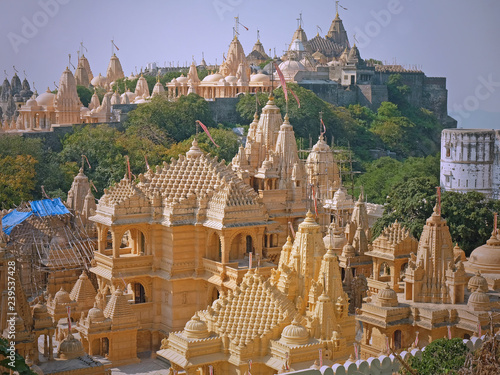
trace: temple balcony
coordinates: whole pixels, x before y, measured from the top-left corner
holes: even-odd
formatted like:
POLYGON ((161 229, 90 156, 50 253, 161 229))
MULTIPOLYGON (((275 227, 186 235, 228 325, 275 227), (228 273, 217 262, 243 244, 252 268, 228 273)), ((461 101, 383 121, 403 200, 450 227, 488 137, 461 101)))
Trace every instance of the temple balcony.
MULTIPOLYGON (((244 276, 248 272, 249 266, 249 262, 248 258, 243 259, 231 260, 227 263, 223 263, 205 258, 203 258, 203 265, 206 280, 215 285, 219 286, 223 285, 229 288, 233 289, 240 284, 244 276)), ((259 268, 259 272, 264 278, 268 278, 271 274, 272 269, 276 268, 276 265, 270 262, 263 260, 259 268)), ((252 262, 252 268, 256 269, 257 262, 252 262)))
POLYGON ((109 280, 113 277, 116 278, 120 278, 142 274, 147 274, 151 271, 153 263, 153 255, 141 255, 132 253, 130 248, 120 248, 120 257, 113 257, 113 249, 105 249, 102 253, 97 251, 94 252, 94 258, 97 266, 93 267, 93 272, 109 280))

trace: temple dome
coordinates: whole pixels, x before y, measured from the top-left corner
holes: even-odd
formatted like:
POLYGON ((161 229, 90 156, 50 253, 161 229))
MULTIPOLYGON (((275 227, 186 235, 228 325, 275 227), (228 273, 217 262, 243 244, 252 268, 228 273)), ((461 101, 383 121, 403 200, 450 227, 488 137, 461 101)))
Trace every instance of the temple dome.
POLYGON ((225 81, 229 83, 236 83, 238 82, 238 78, 235 76, 230 75, 230 76, 225 77, 225 81))
POLYGON ((91 85, 95 87, 103 87, 106 85, 107 81, 106 77, 104 76, 102 76, 99 72, 99 75, 94 77, 91 81, 91 85))
POLYGON ((43 93, 36 98, 36 102, 41 106, 54 106, 54 102, 56 97, 56 95, 50 92, 49 88, 46 89, 48 90, 44 93, 43 93))
POLYGON ((290 81, 288 80, 293 80, 297 72, 302 71, 307 71, 306 67, 298 61, 292 60, 288 60, 284 62, 282 62, 279 66, 279 68, 282 72, 285 79, 285 80, 290 81))
POLYGON ((304 57, 300 62, 306 69, 310 71, 314 71, 316 67, 316 61, 312 58, 304 57))
POLYGON ((83 347, 82 343, 77 339, 70 333, 69 333, 67 337, 61 342, 58 351, 58 356, 59 358, 68 360, 83 356, 86 354, 83 347))
POLYGON ((209 336, 208 328, 206 323, 201 320, 197 312, 186 324, 183 332, 184 336, 188 338, 199 339, 205 338, 209 336))
POLYGON ((190 149, 186 154, 187 159, 191 158, 195 158, 199 156, 203 155, 203 151, 199 148, 198 143, 196 139, 194 139, 192 143, 192 145, 190 149))
POLYGON ((136 96, 136 94, 135 93, 130 91, 130 89, 126 89, 128 90, 121 95, 121 96, 123 100, 124 96, 128 96, 128 98, 129 102, 133 102, 135 100, 136 96))
POLYGON ((98 308, 96 303, 94 303, 94 307, 89 310, 88 314, 88 318, 90 322, 101 322, 105 320, 105 317, 102 310, 98 308))
POLYGON ((219 80, 225 78, 219 73, 214 73, 216 74, 211 74, 206 76, 202 81, 203 82, 218 82, 219 80))
POLYGON ((309 333, 307 329, 301 325, 296 318, 292 323, 284 328, 281 335, 281 341, 287 344, 303 345, 307 343, 309 338, 309 333))
POLYGON ((356 253, 356 251, 352 244, 348 243, 343 247, 342 254, 342 256, 345 257, 354 257, 356 253))
POLYGON ((470 295, 467 303, 468 307, 473 309, 475 311, 486 311, 490 309, 490 298, 485 292, 477 290, 470 295))
POLYGON ((185 83, 187 84, 188 82, 188 77, 187 77, 182 74, 181 75, 181 76, 177 78, 177 82, 182 84, 185 83))
POLYGON ((57 304, 64 304, 71 303, 71 300, 68 292, 62 287, 61 288, 56 294, 55 293, 54 302, 57 304))
POLYGON ((39 319, 43 319, 47 317, 49 317, 48 311, 46 305, 39 302, 33 308, 33 317, 35 320, 39 319))
POLYGON ((27 107, 31 107, 38 106, 38 102, 37 101, 34 97, 35 96, 31 97, 28 101, 27 99, 26 105, 27 107))
POLYGON ((266 83, 270 81, 270 76, 262 73, 258 73, 256 74, 251 75, 250 80, 250 82, 262 82, 266 83))
POLYGON ((496 236, 492 235, 492 236, 487 242, 487 243, 475 249, 471 254, 467 265, 475 270, 481 270, 482 273, 500 273, 500 242, 496 236))
POLYGON ((471 277, 468 283, 468 289, 472 292, 474 292, 478 290, 486 293, 489 289, 487 280, 483 277, 479 271, 477 271, 475 276, 471 277))
POLYGON ((385 288, 381 289, 377 295, 377 301, 379 305, 379 306, 386 307, 395 307, 398 305, 398 301, 397 294, 394 290, 390 288, 389 284, 387 284, 385 288))

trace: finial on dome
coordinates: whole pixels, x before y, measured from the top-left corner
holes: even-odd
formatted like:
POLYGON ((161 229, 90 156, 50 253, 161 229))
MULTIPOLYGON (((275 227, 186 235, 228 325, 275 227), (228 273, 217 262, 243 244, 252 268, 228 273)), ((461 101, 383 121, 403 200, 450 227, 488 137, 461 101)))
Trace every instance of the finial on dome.
POLYGON ((194 139, 193 140, 192 145, 190 149, 186 154, 186 157, 189 158, 195 158, 200 156, 203 155, 203 151, 199 148, 196 138, 194 139))

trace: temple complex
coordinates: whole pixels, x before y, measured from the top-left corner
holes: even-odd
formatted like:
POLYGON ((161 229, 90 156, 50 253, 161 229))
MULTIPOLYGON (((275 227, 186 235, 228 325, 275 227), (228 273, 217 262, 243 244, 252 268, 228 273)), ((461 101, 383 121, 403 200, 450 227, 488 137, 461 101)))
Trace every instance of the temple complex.
POLYGON ((172 332, 156 354, 169 360, 175 369, 185 369, 187 374, 208 374, 208 365, 212 366, 215 373, 235 374, 247 372, 248 360, 252 361, 252 371, 262 374, 273 374, 282 370, 307 368, 319 355, 325 364, 332 364, 351 355, 354 338, 354 317, 348 315, 347 296, 342 290, 338 259, 331 250, 325 251, 319 226, 309 211, 305 220, 300 224, 293 245, 290 236, 283 248, 278 268, 267 281, 261 274, 259 269, 249 270, 240 286, 221 297, 205 310, 196 313, 180 332, 172 332))
POLYGON ((231 98, 243 93, 268 92, 272 92, 272 84, 270 76, 263 73, 251 74, 251 70, 242 46, 236 34, 230 44, 225 61, 221 65, 218 72, 213 72, 201 80, 199 79, 196 67, 194 61, 191 65, 187 77, 182 76, 177 78, 173 78, 171 82, 167 83, 167 90, 169 98, 174 98, 191 93, 195 93, 207 99, 222 98, 231 98))
POLYGON ((48 131, 54 126, 78 124, 82 122, 80 112, 82 105, 78 96, 76 88, 76 82, 72 72, 67 67, 61 76, 59 83, 59 89, 56 95, 48 90, 44 93, 38 96, 35 95, 19 108, 19 116, 16 122, 16 128, 9 130, 24 131, 48 131))
MULTIPOLYGON (((498 295, 489 293, 488 282, 479 273, 468 280, 464 267, 462 250, 454 247, 446 221, 441 216, 439 199, 434 211, 426 222, 416 252, 412 252, 414 241, 397 223, 390 228, 386 228, 382 236, 375 241, 371 254, 377 260, 373 263, 380 264, 378 258, 387 259, 389 271, 387 275, 374 272, 376 282, 370 282, 371 286, 379 287, 379 291, 371 297, 363 304, 357 317, 363 324, 364 331, 361 346, 361 353, 364 358, 388 352, 388 347, 397 350, 417 345, 424 346, 438 338, 447 337, 458 337, 469 338, 473 335, 481 335, 482 327, 500 327, 500 315, 490 313, 500 308, 498 295), (396 262, 398 252, 404 259, 410 254, 402 283, 396 279, 402 268, 396 262), (382 258, 380 248, 387 247, 388 243, 393 243, 393 259, 386 257, 382 258), (387 285, 383 287, 376 285, 386 281, 387 285), (402 293, 397 293, 394 289, 395 282, 397 289, 402 293)), ((495 229, 489 244, 497 242, 495 229)), ((398 260, 404 265, 405 260, 398 260)))

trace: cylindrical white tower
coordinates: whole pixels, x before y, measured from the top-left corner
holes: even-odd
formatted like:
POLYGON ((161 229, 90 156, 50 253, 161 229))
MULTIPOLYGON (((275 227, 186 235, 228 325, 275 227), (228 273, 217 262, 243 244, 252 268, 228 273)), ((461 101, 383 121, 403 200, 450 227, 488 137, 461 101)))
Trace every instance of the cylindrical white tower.
POLYGON ((441 142, 440 186, 446 190, 460 192, 477 191, 483 193, 489 197, 494 197, 493 176, 495 153, 495 131, 483 129, 446 129, 442 131, 441 142))

